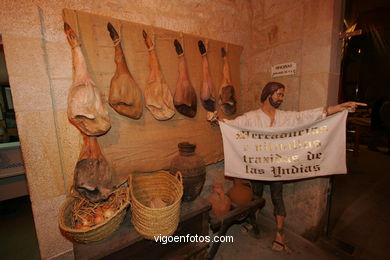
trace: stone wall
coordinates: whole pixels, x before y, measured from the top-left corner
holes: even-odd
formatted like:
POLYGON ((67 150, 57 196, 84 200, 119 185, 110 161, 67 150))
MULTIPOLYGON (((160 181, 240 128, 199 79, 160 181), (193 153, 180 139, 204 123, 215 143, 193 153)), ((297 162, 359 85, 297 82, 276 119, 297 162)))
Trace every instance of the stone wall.
MULTIPOLYGON (((23 154, 41 255, 43 259, 58 258, 73 259, 73 245, 62 237, 57 226, 58 211, 65 198, 66 191, 64 178, 72 172, 79 153, 82 141, 79 132, 68 122, 66 114, 66 98, 72 79, 71 57, 63 30, 62 9, 67 8, 196 35, 243 46, 244 50, 241 57, 241 92, 239 112, 246 111, 258 107, 260 87, 270 80, 270 65, 291 61, 297 62, 298 74, 294 77, 280 79, 288 88, 284 109, 304 109, 335 102, 338 74, 337 59, 338 25, 340 5, 338 0, 323 1, 319 0, 217 0, 213 1, 199 0, 136 0, 132 1, 118 0, 59 0, 55 1, 35 0, 2 0, 0 4, 0 32, 2 36, 23 154)), ((316 234, 324 212, 326 202, 327 178, 286 184, 286 200, 288 215, 287 225, 296 232, 311 237, 316 234)), ((210 167, 214 177, 222 180, 222 163, 210 167)), ((270 199, 265 215, 271 216, 270 199)))
MULTIPOLYGON (((303 110, 337 103, 338 80, 340 68, 338 31, 340 31, 341 17, 341 1, 300 0, 296 1, 284 0, 267 0, 265 1, 253 1, 252 33, 251 38, 248 72, 247 78, 248 82, 242 92, 248 94, 243 97, 245 106, 242 110, 246 111, 256 107, 259 99, 260 91, 259 86, 263 86, 270 80, 278 81, 286 85, 286 95, 285 100, 281 108, 285 110, 303 110), (297 63, 297 76, 275 79, 271 79, 271 66, 292 61, 297 63)), ((285 185, 285 201, 287 213, 286 226, 307 238, 314 239, 320 234, 325 218, 329 178, 316 178, 316 179, 292 182, 285 185)), ((268 203, 265 212, 267 216, 272 217, 272 203, 268 203)), ((265 197, 270 202, 269 193, 265 197)))

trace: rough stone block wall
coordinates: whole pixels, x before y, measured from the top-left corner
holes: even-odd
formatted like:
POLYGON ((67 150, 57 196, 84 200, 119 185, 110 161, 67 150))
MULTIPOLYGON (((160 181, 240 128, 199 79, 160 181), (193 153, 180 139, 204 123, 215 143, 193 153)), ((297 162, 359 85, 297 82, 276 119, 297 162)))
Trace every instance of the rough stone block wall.
MULTIPOLYGON (((341 21, 341 1, 277 0, 265 0, 263 1, 253 1, 253 11, 251 49, 248 64, 248 83, 243 91, 247 93, 244 111, 250 110, 258 105, 261 88, 269 81, 278 81, 286 85, 286 93, 285 100, 281 108, 285 110, 303 110, 337 103, 337 96, 340 59, 338 55, 339 45, 338 33, 341 21), (296 76, 271 79, 271 69, 273 65, 288 62, 297 62, 297 71, 296 76)), ((287 211, 286 226, 295 232, 304 236, 309 239, 316 239, 321 231, 326 212, 327 195, 329 178, 316 178, 316 179, 291 182, 284 185, 285 202, 287 211)), ((263 213, 272 218, 272 205, 269 194, 269 188, 266 188, 265 196, 268 202, 266 209, 263 213)))
MULTIPOLYGON (((66 114, 66 97, 72 81, 72 65, 63 28, 62 9, 67 8, 196 35, 244 46, 241 58, 241 94, 239 111, 244 112, 258 107, 259 94, 262 86, 271 79, 271 65, 292 61, 297 62, 298 72, 295 77, 283 78, 279 80, 288 86, 286 100, 283 109, 304 109, 335 102, 338 75, 337 44, 337 14, 340 8, 340 0, 217 0, 213 1, 199 0, 130 0, 59 0, 55 1, 35 0, 1 0, 0 5, 0 33, 3 39, 8 71, 27 176, 42 259, 60 258, 71 259, 73 247, 60 233, 57 226, 57 216, 59 208, 65 198, 66 191, 64 178, 73 172, 82 140, 77 130, 68 122, 66 114)), ((287 223, 292 230, 311 238, 325 210, 327 179, 314 179, 285 185, 288 216, 287 223)), ((208 167, 210 174, 202 195, 206 196, 214 179, 223 180, 223 164, 219 163, 208 167)), ((273 211, 268 197, 267 209, 263 213, 271 217, 273 211)))

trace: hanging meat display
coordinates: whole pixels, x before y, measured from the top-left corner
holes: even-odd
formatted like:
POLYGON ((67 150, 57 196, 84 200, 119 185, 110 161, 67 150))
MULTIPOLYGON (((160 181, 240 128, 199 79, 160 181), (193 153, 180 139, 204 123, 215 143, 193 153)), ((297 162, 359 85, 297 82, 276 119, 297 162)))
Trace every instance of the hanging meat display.
POLYGON ((86 63, 77 37, 75 33, 67 23, 64 23, 64 31, 67 36, 68 41, 72 49, 73 74, 73 82, 68 94, 68 107, 67 112, 69 120, 82 132, 87 135, 94 136, 101 135, 107 132, 111 128, 110 120, 108 116, 107 106, 107 102, 104 98, 101 92, 97 89, 88 72, 86 63))
POLYGON ((212 82, 209 71, 209 65, 207 55, 207 50, 202 40, 198 41, 198 45, 200 53, 202 56, 202 64, 203 74, 202 85, 200 91, 200 97, 203 107, 208 111, 213 112, 216 110, 215 107, 215 99, 213 83, 212 82))
POLYGON ((224 48, 221 48, 222 55, 223 59, 223 78, 219 94, 219 103, 221 107, 221 109, 225 115, 233 115, 236 111, 236 106, 235 91, 233 86, 231 82, 230 73, 230 68, 228 60, 227 54, 224 48))
POLYGON ((150 74, 149 79, 144 91, 146 107, 151 112, 155 119, 160 120, 167 120, 173 117, 175 113, 172 95, 166 82, 161 71, 159 66, 157 57, 154 48, 154 44, 150 38, 144 30, 143 32, 143 36, 147 47, 149 52, 150 64, 150 74))
POLYGON ((114 43, 115 51, 115 55, 114 59, 116 64, 116 70, 114 75, 111 81, 110 87, 109 98, 109 103, 112 108, 120 114, 128 117, 134 119, 138 119, 141 117, 143 110, 143 100, 141 91, 137 84, 130 73, 126 61, 121 45, 121 41, 117 32, 111 23, 107 23, 107 28, 114 43))
POLYGON ((174 104, 177 111, 182 114, 188 117, 195 117, 197 110, 197 99, 195 91, 189 79, 186 65, 184 55, 184 51, 181 45, 178 40, 175 40, 174 43, 175 48, 178 55, 179 63, 179 75, 175 91, 174 98, 174 104))
POLYGON ((112 182, 112 177, 113 173, 112 170, 101 152, 99 145, 97 141, 97 137, 92 137, 83 135, 84 142, 80 154, 79 158, 74 171, 74 188, 84 198, 92 202, 98 202, 107 199, 114 189, 112 182))

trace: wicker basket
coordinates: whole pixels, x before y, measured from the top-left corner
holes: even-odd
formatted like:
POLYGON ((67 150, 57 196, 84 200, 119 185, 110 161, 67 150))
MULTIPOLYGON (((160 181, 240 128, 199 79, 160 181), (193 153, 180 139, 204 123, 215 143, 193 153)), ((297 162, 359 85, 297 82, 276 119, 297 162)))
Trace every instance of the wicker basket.
POLYGON ((74 204, 78 202, 81 199, 77 197, 69 197, 63 204, 58 217, 59 226, 61 231, 63 235, 72 241, 85 244, 99 241, 109 237, 117 230, 118 230, 125 217, 126 213, 126 209, 129 205, 129 200, 125 203, 116 211, 112 217, 99 224, 88 229, 83 230, 72 228, 72 209, 74 204))
POLYGON ((132 208, 132 216, 131 220, 137 232, 143 236, 144 238, 152 240, 156 236, 165 236, 172 235, 177 228, 180 218, 180 208, 183 191, 182 177, 180 172, 177 172, 176 176, 174 176, 168 172, 164 171, 160 171, 151 174, 131 175, 129 177, 130 203, 132 208), (171 201, 170 205, 160 208, 152 208, 147 205, 152 199, 158 197, 165 201, 171 201))

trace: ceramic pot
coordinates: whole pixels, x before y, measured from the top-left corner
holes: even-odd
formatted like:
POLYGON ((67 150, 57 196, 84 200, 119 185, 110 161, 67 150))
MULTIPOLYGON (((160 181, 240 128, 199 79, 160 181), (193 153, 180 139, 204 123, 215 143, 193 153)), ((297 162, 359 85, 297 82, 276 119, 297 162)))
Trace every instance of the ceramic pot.
POLYGON ((222 219, 223 215, 229 211, 231 207, 231 201, 229 197, 225 195, 223 188, 223 184, 216 182, 214 183, 213 184, 213 192, 207 197, 207 201, 212 205, 212 209, 211 211, 213 215, 216 219, 222 219))
POLYGON ((170 171, 171 174, 176 174, 177 170, 181 172, 183 180, 183 201, 191 201, 195 199, 200 193, 205 181, 206 171, 205 164, 203 158, 195 153, 196 145, 186 142, 182 142, 178 144, 179 151, 179 155, 173 158, 171 162, 170 171))
POLYGON ((233 181, 234 183, 233 187, 229 190, 228 195, 230 198, 233 204, 237 206, 244 206, 249 204, 253 197, 253 193, 251 183, 249 180, 240 179, 236 177, 233 181))

